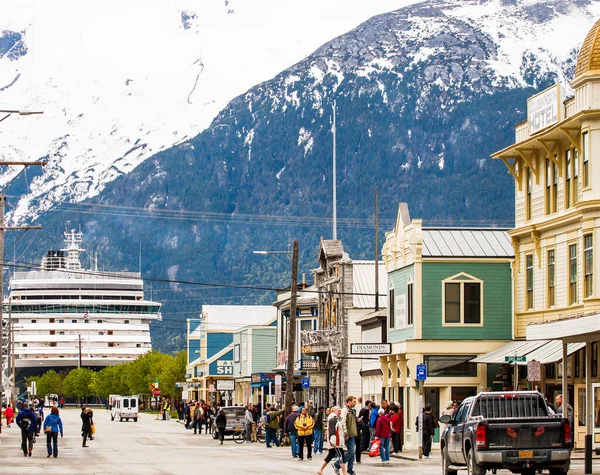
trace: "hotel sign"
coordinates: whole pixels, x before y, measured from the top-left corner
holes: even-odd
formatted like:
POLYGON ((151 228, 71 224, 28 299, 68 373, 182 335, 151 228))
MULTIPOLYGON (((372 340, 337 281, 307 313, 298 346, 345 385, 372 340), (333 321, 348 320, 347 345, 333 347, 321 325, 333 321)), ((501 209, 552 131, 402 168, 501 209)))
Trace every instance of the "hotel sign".
POLYGON ((529 131, 530 136, 546 128, 559 122, 563 118, 561 113, 563 98, 563 92, 560 84, 557 84, 529 98, 527 102, 527 111, 529 131))

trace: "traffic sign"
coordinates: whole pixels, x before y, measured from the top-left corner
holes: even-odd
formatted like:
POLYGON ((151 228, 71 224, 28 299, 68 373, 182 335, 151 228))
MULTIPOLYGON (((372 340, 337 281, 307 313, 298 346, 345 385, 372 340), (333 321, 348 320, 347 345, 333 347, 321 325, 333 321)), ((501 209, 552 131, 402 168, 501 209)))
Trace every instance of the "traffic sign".
POLYGON ((418 364, 416 368, 416 380, 419 381, 425 381, 427 378, 427 366, 424 364, 418 364))
POLYGON ((310 389, 310 378, 308 377, 303 377, 302 380, 302 388, 305 389, 310 389))
POLYGON ((156 386, 155 387, 155 383, 150 383, 149 386, 149 390, 152 391, 154 390, 156 386))
POLYGON ((514 362, 526 362, 526 356, 505 356, 505 362, 511 363, 514 362))
POLYGON ((527 377, 528 381, 533 382, 541 381, 541 365, 539 361, 533 360, 527 363, 527 377))
POLYGON ((153 396, 155 397, 159 397, 161 394, 161 389, 159 388, 154 388, 152 391, 153 396))

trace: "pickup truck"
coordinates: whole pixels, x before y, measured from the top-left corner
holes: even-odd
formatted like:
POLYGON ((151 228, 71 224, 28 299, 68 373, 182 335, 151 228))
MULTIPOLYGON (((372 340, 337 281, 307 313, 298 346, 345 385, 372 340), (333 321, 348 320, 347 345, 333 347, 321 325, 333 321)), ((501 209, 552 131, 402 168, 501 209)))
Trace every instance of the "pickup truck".
POLYGON ((453 416, 445 415, 439 418, 439 422, 447 424, 441 436, 440 442, 443 475, 456 475, 456 471, 466 468, 469 475, 483 475, 489 470, 507 469, 514 473, 521 473, 525 475, 534 475, 536 470, 549 469, 551 475, 565 474, 569 471, 572 440, 572 429, 567 419, 550 413, 544 397, 536 391, 513 391, 509 392, 483 392, 465 399, 456 411, 453 416))

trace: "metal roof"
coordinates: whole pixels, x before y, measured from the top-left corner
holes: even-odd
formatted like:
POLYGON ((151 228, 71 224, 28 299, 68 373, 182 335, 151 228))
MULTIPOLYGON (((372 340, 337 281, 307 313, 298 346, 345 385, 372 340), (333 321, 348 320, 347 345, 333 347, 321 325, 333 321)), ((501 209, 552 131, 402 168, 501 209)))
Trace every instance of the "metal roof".
POLYGON ((486 258, 491 257, 510 258, 515 256, 510 237, 506 231, 497 229, 476 229, 458 228, 454 229, 446 228, 427 228, 422 231, 423 246, 422 251, 423 257, 457 257, 486 258))
MULTIPOLYGON (((367 261, 353 260, 353 308, 375 308, 375 261, 367 261)), ((381 260, 379 263, 379 292, 379 308, 387 308, 387 272, 384 264, 381 260)))
POLYGON ((276 317, 276 309, 272 306, 254 306, 250 305, 246 306, 226 305, 202 305, 202 317, 205 317, 206 329, 210 331, 234 331, 249 325, 267 325, 273 321, 276 317))

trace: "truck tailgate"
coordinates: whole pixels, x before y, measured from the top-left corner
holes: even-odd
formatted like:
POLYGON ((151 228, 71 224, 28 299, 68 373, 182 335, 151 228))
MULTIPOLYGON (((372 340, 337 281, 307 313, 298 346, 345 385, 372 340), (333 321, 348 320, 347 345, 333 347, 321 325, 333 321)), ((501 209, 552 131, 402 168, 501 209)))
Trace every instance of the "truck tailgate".
POLYGON ((559 418, 545 417, 543 418, 529 418, 525 419, 517 418, 488 420, 487 440, 489 449, 509 448, 520 449, 536 449, 558 447, 563 446, 562 425, 563 421, 559 418))

